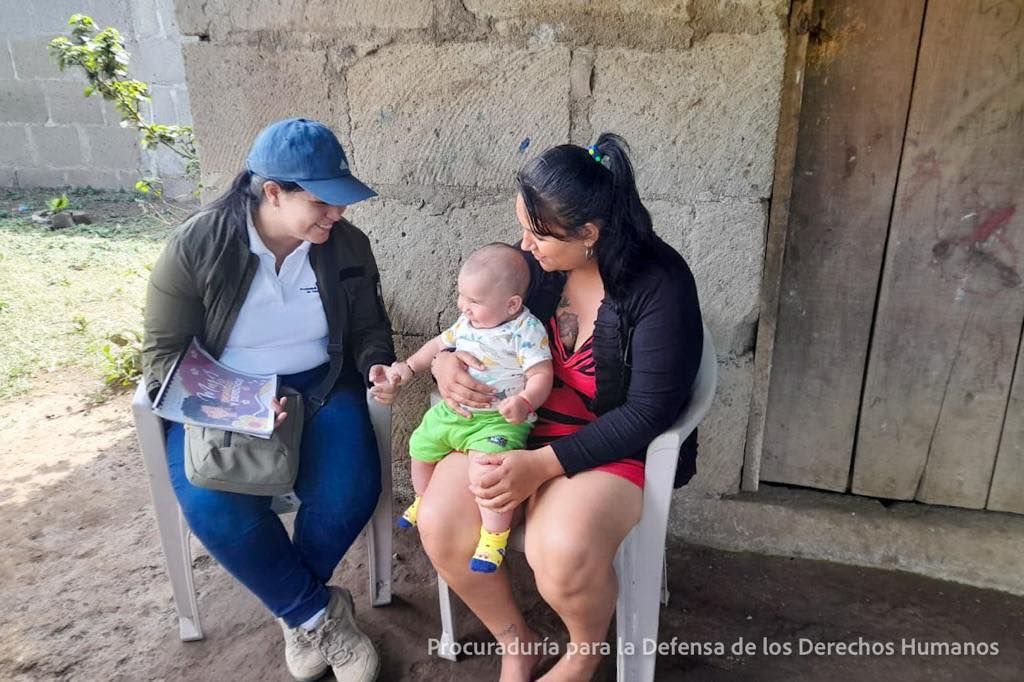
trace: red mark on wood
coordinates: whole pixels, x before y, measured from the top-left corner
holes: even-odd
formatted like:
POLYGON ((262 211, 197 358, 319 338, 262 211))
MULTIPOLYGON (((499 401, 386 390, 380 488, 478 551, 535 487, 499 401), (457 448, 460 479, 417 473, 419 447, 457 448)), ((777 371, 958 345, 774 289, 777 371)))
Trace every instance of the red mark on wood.
POLYGON ((979 247, 993 237, 1009 252, 1011 263, 1016 263, 1017 249, 1002 230, 1015 214, 1016 206, 1011 205, 991 213, 975 227, 969 235, 944 239, 935 244, 932 250, 933 256, 941 263, 948 261, 953 254, 953 247, 964 247, 963 257, 957 259, 956 277, 964 283, 960 286, 965 292, 979 294, 994 295, 995 291, 982 291, 977 288, 967 286, 968 277, 981 267, 993 275, 998 287, 1013 288, 1020 286, 1022 279, 1014 267, 995 255, 979 247))
POLYGON ((1015 213, 1015 206, 1011 205, 993 213, 980 224, 974 231, 969 238, 970 241, 976 243, 985 241, 1008 222, 1015 213))

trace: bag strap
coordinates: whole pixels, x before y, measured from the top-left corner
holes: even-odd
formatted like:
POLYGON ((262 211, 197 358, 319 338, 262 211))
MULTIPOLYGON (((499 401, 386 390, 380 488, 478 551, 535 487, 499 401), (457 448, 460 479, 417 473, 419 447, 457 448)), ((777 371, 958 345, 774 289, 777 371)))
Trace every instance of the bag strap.
MULTIPOLYGON (((340 301, 334 300, 339 294, 343 296, 335 282, 321 282, 318 275, 318 283, 328 325, 328 344, 329 366, 326 376, 314 389, 305 395, 305 421, 310 421, 325 403, 341 374, 344 362, 343 331, 347 323, 347 307, 340 301)), ((311 250, 310 257, 314 270, 318 270, 316 261, 323 257, 325 266, 322 270, 329 277, 338 271, 334 250, 329 243, 311 250)))
POLYGON ((340 330, 334 330, 339 339, 330 338, 328 343, 329 367, 326 375, 319 385, 305 396, 305 421, 309 421, 326 402, 328 396, 341 374, 343 363, 343 345, 340 341, 340 330))

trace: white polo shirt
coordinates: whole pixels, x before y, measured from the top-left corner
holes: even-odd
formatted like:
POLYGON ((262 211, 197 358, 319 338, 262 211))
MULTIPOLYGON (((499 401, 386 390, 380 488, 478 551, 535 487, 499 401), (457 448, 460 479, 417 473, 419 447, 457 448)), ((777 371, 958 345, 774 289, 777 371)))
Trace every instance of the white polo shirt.
POLYGON ((251 252, 259 257, 260 263, 239 313, 220 361, 239 372, 293 374, 314 368, 328 361, 328 327, 315 275, 309 261, 310 242, 303 242, 285 258, 279 272, 275 272, 275 256, 263 243, 252 221, 251 212, 247 212, 247 228, 251 252))

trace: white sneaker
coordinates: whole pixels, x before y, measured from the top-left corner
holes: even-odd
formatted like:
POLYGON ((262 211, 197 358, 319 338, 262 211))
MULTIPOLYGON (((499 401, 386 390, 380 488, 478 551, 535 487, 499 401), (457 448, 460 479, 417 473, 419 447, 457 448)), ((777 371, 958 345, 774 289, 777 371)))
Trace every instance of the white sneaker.
POLYGON ((330 666, 328 662, 320 653, 314 642, 311 631, 307 631, 301 627, 289 628, 282 619, 277 619, 284 633, 286 664, 288 671, 297 682, 312 682, 322 677, 330 666))
POLYGON ((340 587, 330 586, 331 598, 323 621, 316 629, 309 633, 320 655, 329 663, 338 682, 373 682, 377 677, 379 670, 379 658, 371 640, 355 623, 352 597, 348 591, 340 587))

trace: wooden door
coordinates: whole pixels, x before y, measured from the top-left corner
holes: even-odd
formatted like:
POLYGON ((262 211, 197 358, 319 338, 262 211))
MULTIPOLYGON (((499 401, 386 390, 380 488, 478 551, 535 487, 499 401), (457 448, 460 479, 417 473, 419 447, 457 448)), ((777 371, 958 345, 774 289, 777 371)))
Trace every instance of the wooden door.
POLYGON ((919 0, 880 1, 836 0, 814 4, 825 16, 821 33, 808 49, 808 62, 763 439, 760 479, 888 498, 1024 512, 1024 350, 1021 346, 1024 300, 1020 274, 1024 265, 1024 12, 1024 0, 919 0))
POLYGON ((1024 225, 1024 99, 1024 3, 1019 0, 930 0, 927 10, 865 386, 852 488, 854 493, 984 509, 993 477, 1024 320, 1021 274, 1024 225))
POLYGON ((766 411, 760 479, 838 491, 847 491, 873 313, 911 91, 925 0, 909 2, 886 0, 832 0, 813 4, 823 18, 822 28, 808 43, 805 80, 771 376, 766 411))

